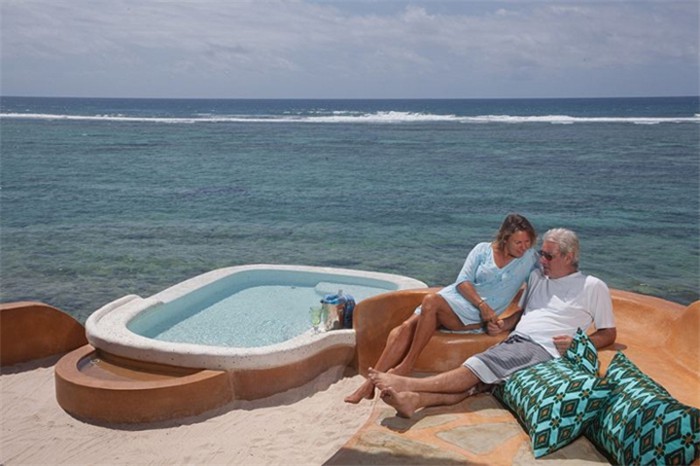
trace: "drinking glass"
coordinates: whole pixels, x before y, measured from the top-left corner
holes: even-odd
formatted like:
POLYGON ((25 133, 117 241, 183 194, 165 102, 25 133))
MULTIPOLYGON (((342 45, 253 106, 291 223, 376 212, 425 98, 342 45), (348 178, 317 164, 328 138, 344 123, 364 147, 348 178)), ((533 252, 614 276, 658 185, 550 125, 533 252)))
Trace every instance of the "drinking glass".
POLYGON ((311 306, 310 309, 310 317, 312 326, 315 333, 318 333, 319 329, 319 326, 321 322, 322 308, 321 306, 311 306))

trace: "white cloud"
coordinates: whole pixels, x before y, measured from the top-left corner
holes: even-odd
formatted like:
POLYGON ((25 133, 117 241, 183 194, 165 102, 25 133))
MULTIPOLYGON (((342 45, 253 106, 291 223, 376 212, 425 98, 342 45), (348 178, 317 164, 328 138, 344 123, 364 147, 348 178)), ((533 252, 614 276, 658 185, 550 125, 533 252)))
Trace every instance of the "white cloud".
MULTIPOLYGON (((242 97, 313 96, 318 88, 337 96, 397 97, 403 87, 424 97, 447 91, 463 97, 475 92, 500 95, 506 89, 515 92, 545 93, 554 86, 552 80, 575 79, 577 75, 607 75, 617 69, 621 82, 640 68, 674 67, 681 71, 677 82, 666 83, 668 92, 697 78, 698 58, 698 4, 694 1, 621 1, 599 2, 544 1, 534 2, 376 2, 243 1, 47 0, 2 0, 2 93, 62 94, 79 80, 88 93, 114 94, 115 82, 132 83, 132 89, 119 84, 119 91, 141 96, 152 92, 184 92, 192 96, 220 93, 242 97), (527 79, 534 88, 525 88, 522 81, 527 79), (162 82, 148 85, 143 78, 162 82), (47 75, 44 82, 35 75, 47 75)), ((589 93, 615 94, 615 89, 589 89, 589 93)))

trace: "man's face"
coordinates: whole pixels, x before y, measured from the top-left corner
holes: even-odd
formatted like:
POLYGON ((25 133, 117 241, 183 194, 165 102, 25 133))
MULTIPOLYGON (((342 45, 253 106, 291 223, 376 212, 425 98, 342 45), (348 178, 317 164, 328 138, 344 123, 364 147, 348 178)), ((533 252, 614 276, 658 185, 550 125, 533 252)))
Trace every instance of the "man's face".
POLYGON ((571 254, 566 255, 562 255, 557 244, 550 241, 545 241, 542 246, 541 253, 539 261, 545 274, 550 278, 555 279, 563 277, 572 273, 571 262, 571 254))

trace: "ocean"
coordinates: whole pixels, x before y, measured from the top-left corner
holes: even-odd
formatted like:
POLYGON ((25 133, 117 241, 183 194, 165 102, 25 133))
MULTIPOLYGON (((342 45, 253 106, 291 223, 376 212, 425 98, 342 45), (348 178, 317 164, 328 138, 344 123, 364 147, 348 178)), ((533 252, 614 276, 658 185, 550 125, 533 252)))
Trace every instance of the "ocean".
POLYGON ((186 100, 39 98, 1 97, 0 102, 0 301, 39 300, 60 308, 82 321, 102 305, 130 293, 146 297, 185 279, 216 268, 253 263, 292 264, 341 267, 406 275, 436 286, 453 282, 469 250, 478 242, 491 240, 506 213, 517 212, 528 217, 541 235, 549 228, 563 226, 577 231, 581 241, 581 270, 604 280, 611 286, 687 304, 700 298, 700 102, 698 97, 593 99, 395 100, 186 100))

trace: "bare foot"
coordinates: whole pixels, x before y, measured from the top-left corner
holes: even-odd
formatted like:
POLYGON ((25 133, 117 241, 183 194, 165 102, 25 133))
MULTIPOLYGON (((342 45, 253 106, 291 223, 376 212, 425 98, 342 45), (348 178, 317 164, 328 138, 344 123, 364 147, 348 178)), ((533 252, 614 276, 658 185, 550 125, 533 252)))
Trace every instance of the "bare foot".
POLYGON ((467 396, 472 396, 489 391, 492 387, 492 385, 483 383, 484 382, 479 382, 474 386, 467 390, 467 396))
POLYGON ((395 374, 393 371, 385 372, 378 371, 370 367, 369 370, 369 377, 375 386, 381 390, 391 387, 397 392, 408 391, 407 382, 410 381, 410 378, 395 374))
POLYGON ((414 392, 397 392, 391 387, 387 387, 381 390, 380 395, 381 399, 395 409, 396 409, 398 416, 406 418, 410 418, 415 412, 418 407, 419 401, 419 394, 414 392))
POLYGON ((356 391, 346 397, 345 397, 344 401, 348 403, 357 404, 363 399, 371 400, 374 396, 374 385, 371 380, 367 379, 356 391))
POLYGON ((406 376, 410 375, 412 368, 401 363, 392 369, 390 369, 386 372, 393 374, 402 376, 406 376))

